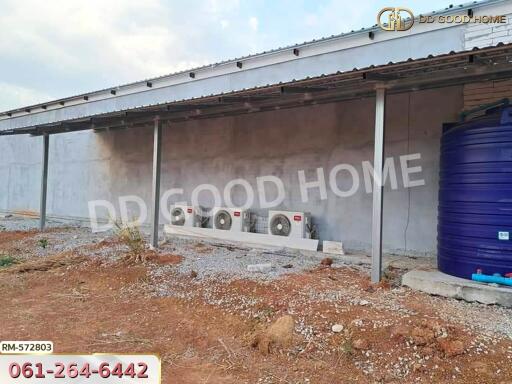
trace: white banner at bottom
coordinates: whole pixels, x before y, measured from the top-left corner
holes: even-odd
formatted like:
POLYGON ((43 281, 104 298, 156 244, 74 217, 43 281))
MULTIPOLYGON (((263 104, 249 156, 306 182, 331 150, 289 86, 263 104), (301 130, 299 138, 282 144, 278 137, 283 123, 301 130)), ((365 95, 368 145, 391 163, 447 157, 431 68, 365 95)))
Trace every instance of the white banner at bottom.
POLYGON ((80 355, 59 354, 41 355, 8 355, 2 354, 0 358, 0 384, 33 383, 48 384, 52 383, 69 384, 81 383, 86 384, 111 384, 115 383, 122 384, 138 383, 149 384, 161 384, 161 363, 159 357, 152 355, 140 355, 134 354, 126 355, 104 354, 80 355))

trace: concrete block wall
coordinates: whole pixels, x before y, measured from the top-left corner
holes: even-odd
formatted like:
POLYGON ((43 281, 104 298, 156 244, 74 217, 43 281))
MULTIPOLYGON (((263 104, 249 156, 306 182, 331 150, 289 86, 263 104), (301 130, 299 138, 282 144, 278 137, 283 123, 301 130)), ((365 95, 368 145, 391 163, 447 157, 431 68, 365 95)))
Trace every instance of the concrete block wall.
POLYGON ((467 24, 464 34, 465 45, 465 49, 469 50, 475 47, 481 48, 496 45, 499 43, 512 43, 512 15, 508 14, 507 17, 507 24, 495 24, 473 23, 467 24))
MULTIPOLYGON (((163 131, 162 192, 171 188, 184 188, 184 195, 175 197, 174 201, 190 200, 191 191, 200 184, 211 183, 222 192, 227 182, 236 178, 244 178, 256 189, 256 176, 277 175, 285 184, 286 198, 278 209, 311 212, 321 239, 343 241, 349 250, 368 252, 370 248, 372 197, 364 188, 362 161, 373 162, 374 118, 375 102, 373 98, 356 100, 239 116, 186 122, 165 127, 163 131), (298 171, 304 169, 307 181, 316 179, 316 168, 324 168, 327 183, 330 169, 341 163, 353 164, 361 179, 361 186, 352 197, 337 197, 328 186, 326 199, 322 199, 318 189, 311 189, 306 203, 301 200, 298 171)), ((439 145, 442 123, 455 120, 462 109, 463 99, 462 86, 388 96, 386 120, 386 156, 395 158, 399 188, 394 190, 388 182, 385 187, 384 204, 384 249, 389 252, 428 255, 435 254, 436 244, 439 145), (423 167, 420 177, 426 181, 424 186, 404 189, 401 179, 399 156, 410 153, 420 153, 422 158, 410 165, 423 167)), ((149 204, 151 190, 152 128, 133 128, 101 133, 87 131, 51 136, 48 193, 48 214, 62 217, 88 217, 88 201, 102 199, 110 201, 117 207, 118 196, 137 194, 149 204)), ((39 205, 41 138, 21 136, 0 138, 0 210, 37 210, 39 205)), ((341 172, 336 180, 340 189, 349 189, 353 178, 346 172, 341 172)), ((235 190, 233 198, 236 205, 244 202, 246 193, 235 190)), ((212 206, 211 195, 205 193, 200 195, 200 203, 212 206)), ((253 209, 262 217, 267 212, 256 204, 253 209)))
POLYGON ((464 109, 466 110, 474 108, 484 104, 486 104, 498 101, 504 98, 509 98, 512 102, 512 80, 500 80, 498 81, 491 81, 478 83, 468 84, 464 86, 464 109))
MULTIPOLYGON (((471 49, 475 47, 482 48, 490 46, 494 46, 500 43, 512 43, 512 15, 507 13, 507 24, 495 24, 471 23, 467 24, 464 33, 464 41, 465 49, 471 49)), ((471 109, 479 106, 497 101, 504 98, 510 98, 512 101, 512 80, 498 81, 492 81, 465 85, 463 93, 464 97, 464 110, 471 109)))

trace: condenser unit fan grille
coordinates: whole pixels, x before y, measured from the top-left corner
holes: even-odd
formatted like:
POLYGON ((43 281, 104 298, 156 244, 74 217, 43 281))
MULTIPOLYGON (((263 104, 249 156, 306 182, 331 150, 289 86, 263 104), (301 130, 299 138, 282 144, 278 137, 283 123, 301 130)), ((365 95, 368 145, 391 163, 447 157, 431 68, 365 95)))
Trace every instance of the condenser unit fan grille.
POLYGON ((271 232, 273 235, 284 236, 289 236, 291 231, 291 224, 289 218, 282 214, 277 214, 272 217, 272 218, 270 222, 270 228, 271 232))
POLYGON ((173 208, 171 212, 171 217, 172 217, 171 221, 173 225, 183 226, 185 222, 185 214, 183 210, 183 209, 176 207, 177 208, 173 208))
POLYGON ((216 229, 227 230, 231 229, 232 223, 232 219, 230 213, 225 210, 220 210, 215 214, 214 221, 215 227, 216 229))

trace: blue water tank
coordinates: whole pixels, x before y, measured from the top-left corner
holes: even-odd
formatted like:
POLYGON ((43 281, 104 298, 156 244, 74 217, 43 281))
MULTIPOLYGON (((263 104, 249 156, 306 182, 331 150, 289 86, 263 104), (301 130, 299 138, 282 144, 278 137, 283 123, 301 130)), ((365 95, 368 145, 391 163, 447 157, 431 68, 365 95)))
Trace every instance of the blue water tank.
POLYGON ((512 107, 502 107, 488 110, 485 115, 468 121, 445 127, 441 142, 440 184, 438 214, 438 269, 448 274, 468 279, 480 268, 484 274, 504 274, 512 272, 512 107))

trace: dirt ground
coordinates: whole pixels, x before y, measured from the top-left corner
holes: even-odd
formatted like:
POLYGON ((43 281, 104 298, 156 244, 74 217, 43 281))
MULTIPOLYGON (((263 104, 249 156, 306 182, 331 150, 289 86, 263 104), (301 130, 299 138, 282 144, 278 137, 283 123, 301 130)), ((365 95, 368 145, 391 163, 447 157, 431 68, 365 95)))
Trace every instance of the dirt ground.
MULTIPOLYGON (((127 249, 115 238, 92 239, 76 248, 51 249, 36 231, 2 231, 0 235, 0 256, 12 256, 17 262, 0 269, 0 340, 52 340, 58 353, 124 352, 157 353, 162 358, 163 383, 478 383, 509 383, 512 376, 511 310, 432 297, 395 285, 401 270, 387 270, 388 281, 377 285, 370 285, 367 269, 335 263, 331 266, 319 265, 305 271, 294 271, 292 259, 288 273, 273 279, 226 278, 221 274, 202 277, 195 272, 185 273, 177 268, 187 257, 187 248, 181 248, 179 254, 166 246, 159 253, 147 251, 143 262, 126 262, 127 249), (274 329, 271 325, 284 316, 291 316, 293 329, 274 329)), ((50 229, 47 237, 79 238, 81 233, 69 228, 50 229)), ((190 241, 188 246, 208 258, 213 254, 211 245, 190 241)))

